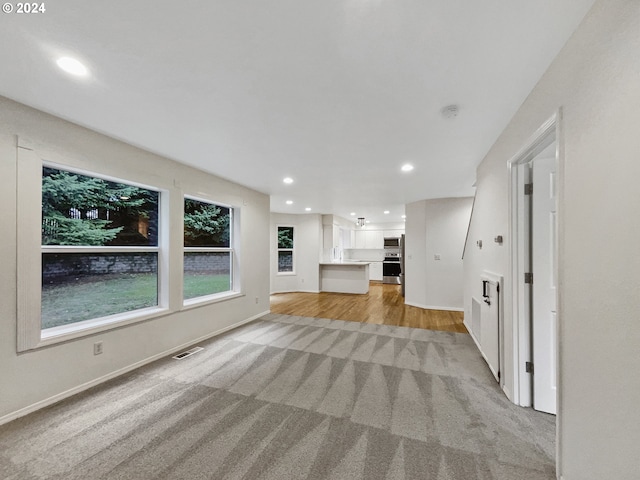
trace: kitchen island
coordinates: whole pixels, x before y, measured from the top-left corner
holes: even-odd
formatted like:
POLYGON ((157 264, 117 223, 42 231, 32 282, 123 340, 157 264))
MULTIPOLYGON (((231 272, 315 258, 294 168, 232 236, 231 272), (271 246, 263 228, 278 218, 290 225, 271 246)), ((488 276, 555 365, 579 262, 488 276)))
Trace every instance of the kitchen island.
POLYGON ((326 292, 361 294, 367 294, 369 290, 369 262, 356 262, 345 261, 341 262, 328 262, 320 263, 320 290, 326 292))

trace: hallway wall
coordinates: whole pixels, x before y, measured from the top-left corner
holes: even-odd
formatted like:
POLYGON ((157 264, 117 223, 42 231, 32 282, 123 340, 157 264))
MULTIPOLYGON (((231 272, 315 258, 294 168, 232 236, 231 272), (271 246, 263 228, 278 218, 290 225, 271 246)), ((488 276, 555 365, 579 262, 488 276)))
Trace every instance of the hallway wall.
POLYGON ((508 224, 508 162, 550 116, 561 107, 559 211, 559 337, 558 472, 564 480, 633 479, 640 475, 637 453, 640 440, 640 377, 634 370, 640 347, 640 255, 636 252, 640 232, 640 189, 636 186, 640 174, 638 125, 640 121, 640 2, 633 0, 599 0, 536 86, 477 169, 477 195, 465 260, 465 314, 470 317, 472 296, 480 297, 480 271, 489 270, 505 275, 505 322, 506 392, 512 398, 515 378, 513 345, 514 327, 510 314, 511 306, 508 224), (505 235, 505 244, 501 246, 489 241, 497 234, 505 235), (477 239, 485 240, 482 250, 474 246, 477 239))

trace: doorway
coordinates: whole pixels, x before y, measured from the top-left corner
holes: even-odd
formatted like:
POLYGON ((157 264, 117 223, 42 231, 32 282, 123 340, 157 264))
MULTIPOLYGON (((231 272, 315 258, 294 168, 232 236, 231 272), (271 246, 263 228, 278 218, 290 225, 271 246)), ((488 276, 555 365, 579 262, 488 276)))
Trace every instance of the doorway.
POLYGON ((525 148, 513 158, 509 165, 511 173, 510 195, 512 252, 512 304, 514 324, 514 366, 516 374, 515 403, 549 413, 556 414, 558 349, 557 294, 558 211, 557 206, 559 153, 558 130, 559 112, 543 125, 525 148))

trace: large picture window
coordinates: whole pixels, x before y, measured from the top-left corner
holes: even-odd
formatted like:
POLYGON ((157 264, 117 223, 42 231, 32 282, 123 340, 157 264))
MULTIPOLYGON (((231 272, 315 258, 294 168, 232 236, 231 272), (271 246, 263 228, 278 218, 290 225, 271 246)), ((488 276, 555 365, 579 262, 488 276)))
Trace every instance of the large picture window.
POLYGON ((159 192, 149 189, 46 166, 42 170, 42 249, 41 329, 44 330, 131 311, 158 306, 158 246, 159 192))
POLYGON ((233 229, 233 210, 228 207, 190 198, 184 199, 184 279, 183 296, 185 301, 200 299, 233 291, 233 274, 234 254, 232 233, 233 229))
POLYGON ((290 226, 277 226, 278 258, 278 273, 294 273, 294 227, 290 226))

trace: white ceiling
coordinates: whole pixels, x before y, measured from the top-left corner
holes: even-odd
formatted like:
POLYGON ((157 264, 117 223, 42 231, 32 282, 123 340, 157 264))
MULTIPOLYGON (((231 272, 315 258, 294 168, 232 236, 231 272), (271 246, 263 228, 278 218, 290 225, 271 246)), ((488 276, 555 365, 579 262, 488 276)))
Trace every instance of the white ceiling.
POLYGON ((398 221, 406 203, 428 198, 473 196, 476 167, 595 0, 216 0, 204 1, 114 0, 107 2, 80 0, 45 1, 46 13, 25 15, 1 14, 0 23, 0 94, 114 137, 270 194, 272 211, 302 213, 310 206, 313 213, 333 213, 347 218, 352 211, 374 222, 398 221), (64 54, 83 60, 91 72, 87 79, 73 78, 58 69, 54 61, 64 54), (439 112, 448 104, 459 104, 459 115, 447 120, 439 112), (404 162, 416 165, 410 174, 399 172, 404 162), (294 177, 294 184, 284 185, 284 176, 294 177))

